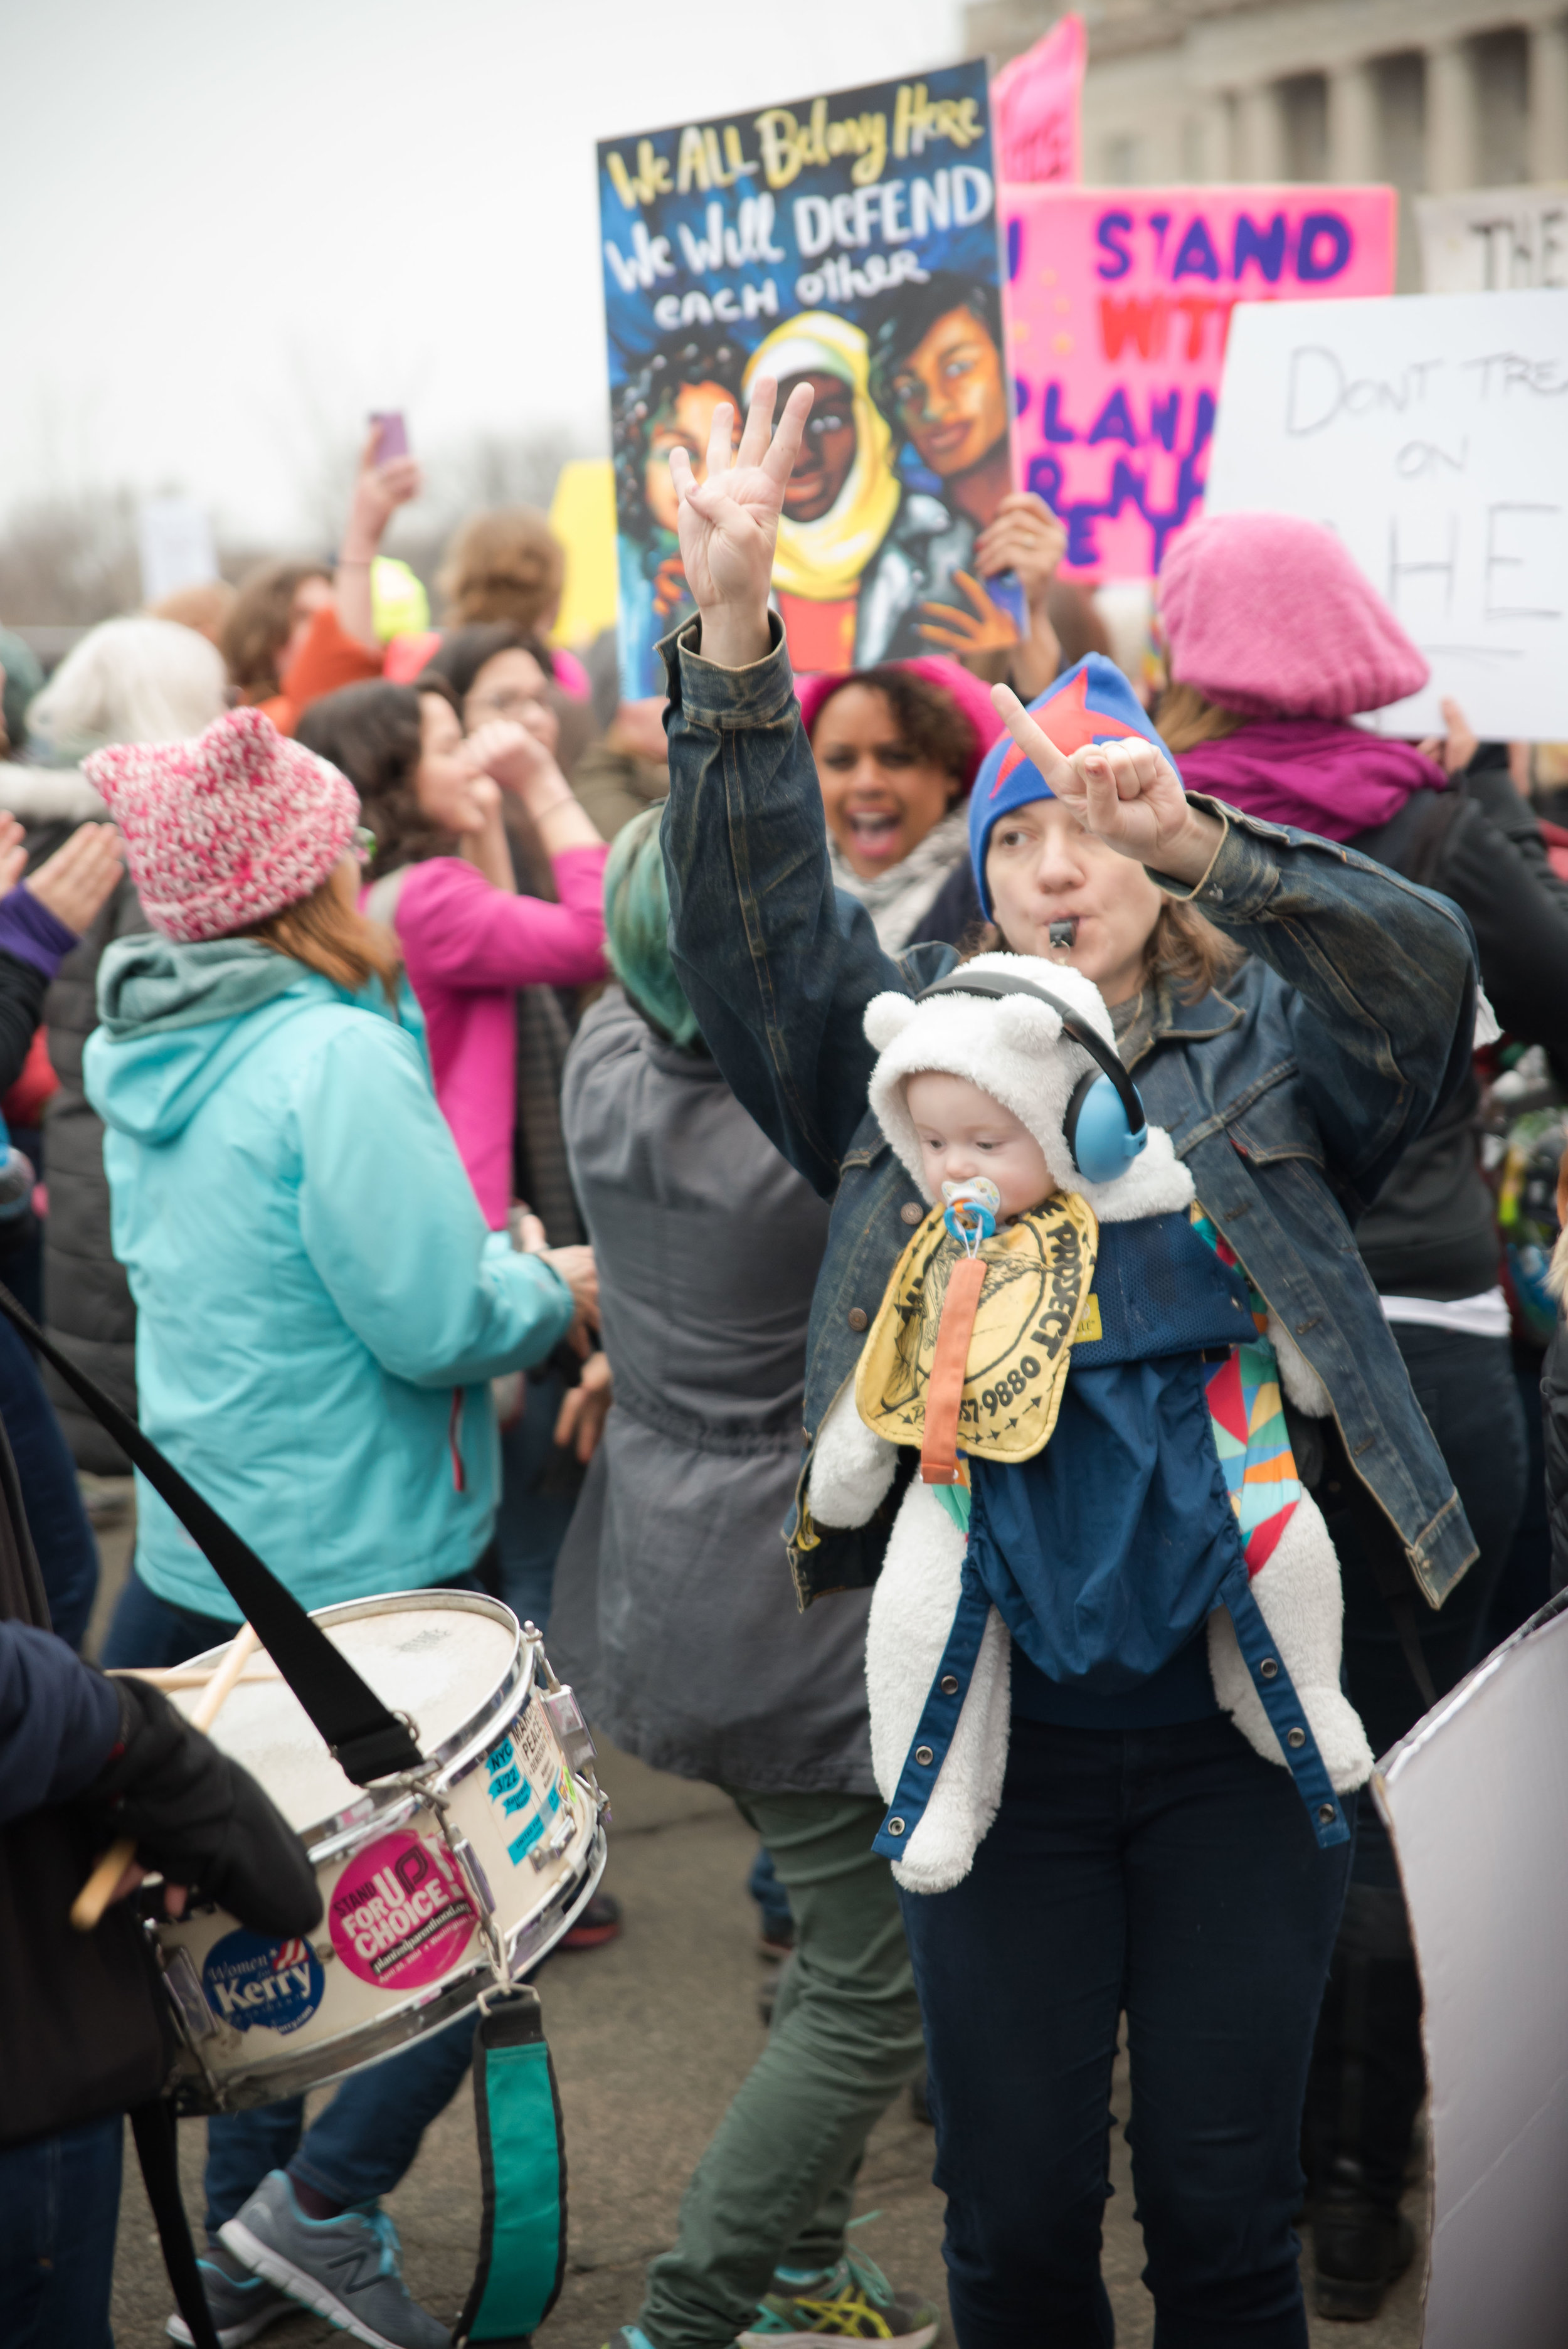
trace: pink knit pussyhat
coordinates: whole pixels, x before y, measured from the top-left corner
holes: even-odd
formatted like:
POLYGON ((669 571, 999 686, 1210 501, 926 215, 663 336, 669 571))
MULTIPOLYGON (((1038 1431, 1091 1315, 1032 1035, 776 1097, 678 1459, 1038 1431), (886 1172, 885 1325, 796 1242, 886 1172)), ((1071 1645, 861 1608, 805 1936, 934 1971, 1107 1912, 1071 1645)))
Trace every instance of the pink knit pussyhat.
POLYGON ((357 794, 339 771, 280 733, 258 708, 242 708, 224 714, 191 740, 110 746, 87 759, 82 771, 108 804, 123 837, 127 860, 143 910, 153 928, 182 943, 206 941, 252 926, 309 895, 326 878, 347 849, 360 812, 357 794))
POLYGON ((1170 650, 1171 675, 1224 709, 1250 718, 1288 717, 1341 719, 1400 700, 1427 684, 1429 666, 1331 531, 1307 520, 1272 512, 1247 512, 1204 517, 1179 536, 1159 576, 1159 607, 1170 650))

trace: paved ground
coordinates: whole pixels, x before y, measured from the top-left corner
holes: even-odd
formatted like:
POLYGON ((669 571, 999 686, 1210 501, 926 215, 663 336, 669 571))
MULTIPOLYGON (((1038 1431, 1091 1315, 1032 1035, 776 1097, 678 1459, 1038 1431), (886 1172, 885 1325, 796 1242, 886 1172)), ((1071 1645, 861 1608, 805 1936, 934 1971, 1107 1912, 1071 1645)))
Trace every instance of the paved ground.
MULTIPOLYGON (((563 2297, 539 2335, 540 2349, 597 2349, 617 2323, 635 2314, 646 2260, 673 2238, 680 2192, 692 2166, 762 2043, 756 1997, 768 1974, 755 1955, 756 1912, 743 1887, 753 1847, 749 1834, 723 1798, 610 1754, 603 1766, 615 1813, 608 1882, 625 1905, 625 1933, 607 1950, 550 1961, 539 1980, 566 2115, 572 2244, 563 2297)), ((477 2178, 470 2104, 465 2091, 428 2137, 418 2160, 390 2205, 403 2235, 408 2282, 424 2302, 449 2322, 465 2293, 474 2255, 477 2178)), ((929 2183, 934 2142, 902 2098, 874 2133, 861 2178, 860 2209, 881 2215, 859 2231, 866 2251, 899 2280, 934 2296, 944 2309, 941 2199, 929 2183)), ((156 2349, 171 2303, 133 2157, 129 2153, 113 2317, 117 2349, 156 2349)), ((1139 2280, 1142 2248, 1133 2218, 1127 2151, 1119 2128, 1112 2140, 1115 2194, 1108 2213, 1105 2265, 1122 2349, 1149 2349, 1152 2307, 1139 2280)), ((1314 2349, 1411 2349, 1419 2339, 1418 2262, 1374 2326, 1314 2325, 1314 2349)), ((321 2320, 301 2313, 263 2336, 278 2349, 309 2349, 343 2339, 321 2320)), ((199 2214, 202 2127, 183 2124, 188 2206, 199 2214)), ((106 1570, 118 1580, 124 1537, 105 1531, 106 1570)), ((1114 2110, 1125 2121, 1130 2103, 1125 2076, 1119 2074, 1114 2110)), ((1420 2224, 1420 2195, 1411 2195, 1410 2214, 1420 2224)))

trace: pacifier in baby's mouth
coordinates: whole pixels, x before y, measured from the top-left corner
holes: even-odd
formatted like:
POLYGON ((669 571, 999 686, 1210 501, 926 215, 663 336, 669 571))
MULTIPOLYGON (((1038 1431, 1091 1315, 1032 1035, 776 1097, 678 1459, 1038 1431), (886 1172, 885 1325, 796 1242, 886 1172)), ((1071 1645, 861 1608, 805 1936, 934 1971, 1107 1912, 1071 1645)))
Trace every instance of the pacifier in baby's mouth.
POLYGON ((960 1182, 943 1182, 942 1192, 945 1208, 944 1222, 948 1232, 964 1245, 971 1257, 977 1253, 980 1244, 994 1236, 1001 1204, 1000 1190, 988 1177, 975 1177, 960 1182))

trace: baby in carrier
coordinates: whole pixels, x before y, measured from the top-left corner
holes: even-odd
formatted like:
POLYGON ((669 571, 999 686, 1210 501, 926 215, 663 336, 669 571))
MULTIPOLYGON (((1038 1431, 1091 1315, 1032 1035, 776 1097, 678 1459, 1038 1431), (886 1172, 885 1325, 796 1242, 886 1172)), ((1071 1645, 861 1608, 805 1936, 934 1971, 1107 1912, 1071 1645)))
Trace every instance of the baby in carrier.
POLYGON ((919 1448, 922 1463, 901 1504, 872 1603, 866 1650, 874 1767, 888 1812, 877 1841, 907 1889, 940 1892, 964 1878, 1001 1798, 1011 1711, 1077 1728, 1151 1725, 1222 1710, 1263 1757, 1291 1769, 1320 1844, 1347 1837, 1339 1795, 1366 1782, 1373 1763, 1363 1728, 1338 1688, 1342 1605, 1337 1562, 1320 1510, 1296 1478, 1280 1389, 1308 1416, 1329 1409, 1323 1385, 1196 1204, 1191 1175, 1144 1110, 1113 1049, 1111 1019, 1097 988, 1078 971, 1024 956, 979 955, 915 998, 888 993, 867 1006, 865 1033, 880 1054, 869 1094, 882 1130, 931 1209, 900 1257, 851 1381, 833 1402, 813 1455, 808 1503, 818 1525, 863 1525, 888 1494, 902 1447, 919 1448))

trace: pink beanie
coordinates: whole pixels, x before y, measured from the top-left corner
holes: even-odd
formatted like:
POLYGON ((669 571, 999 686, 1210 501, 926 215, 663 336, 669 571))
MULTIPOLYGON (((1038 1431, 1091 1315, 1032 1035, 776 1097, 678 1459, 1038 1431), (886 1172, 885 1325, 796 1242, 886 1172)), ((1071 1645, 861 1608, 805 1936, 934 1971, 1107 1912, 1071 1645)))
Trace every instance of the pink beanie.
MULTIPOLYGON (((1003 721, 992 705, 989 688, 950 656, 933 655, 897 660, 882 666, 907 670, 944 692, 956 703, 969 728, 973 745, 964 786, 968 790, 988 750, 1005 730, 1003 721)), ((872 673, 869 670, 820 673, 796 680, 803 726, 810 740, 821 710, 833 695, 851 682, 866 683, 872 673)))
POLYGON ((123 837, 130 874, 148 920, 155 929, 182 943, 213 939, 253 926, 307 896, 327 877, 348 846, 360 811, 357 794, 339 771, 280 733, 260 709, 243 708, 224 714, 191 740, 113 745, 88 757, 82 771, 108 804, 123 837))
POLYGON ((1273 512, 1244 512, 1204 517, 1180 534, 1159 579, 1159 607, 1170 649, 1171 676, 1223 709, 1243 716, 1341 719, 1398 701, 1419 689, 1429 680, 1429 665, 1332 532, 1319 523, 1273 512))

